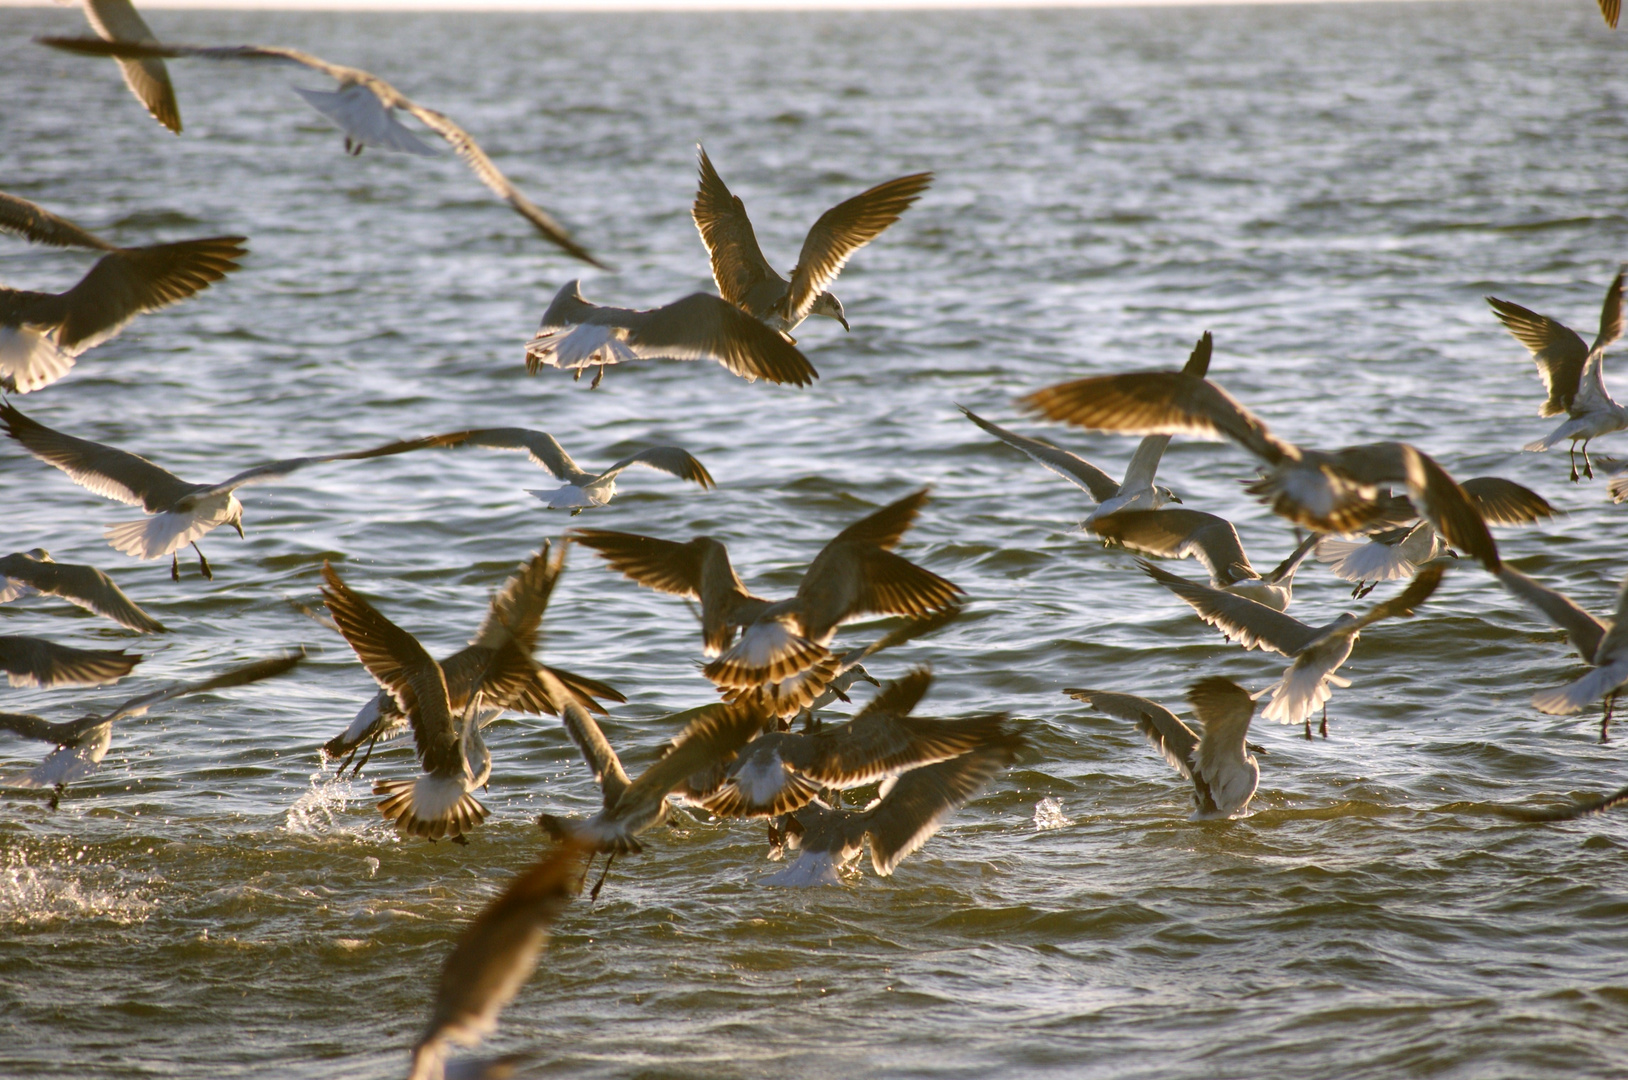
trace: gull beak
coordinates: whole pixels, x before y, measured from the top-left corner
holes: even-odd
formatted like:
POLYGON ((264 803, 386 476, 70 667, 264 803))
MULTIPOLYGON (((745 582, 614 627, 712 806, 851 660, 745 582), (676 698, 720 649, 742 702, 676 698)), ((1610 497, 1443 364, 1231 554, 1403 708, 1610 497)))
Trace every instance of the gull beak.
POLYGON ((240 519, 233 519, 231 523, 241 539, 245 538, 244 530, 243 530, 240 519))
POLYGON ((844 328, 845 332, 851 332, 851 329, 844 315, 837 315, 838 320, 844 328))
POLYGON ((1172 491, 1169 496, 1168 501, 1182 506, 1183 501, 1172 491))

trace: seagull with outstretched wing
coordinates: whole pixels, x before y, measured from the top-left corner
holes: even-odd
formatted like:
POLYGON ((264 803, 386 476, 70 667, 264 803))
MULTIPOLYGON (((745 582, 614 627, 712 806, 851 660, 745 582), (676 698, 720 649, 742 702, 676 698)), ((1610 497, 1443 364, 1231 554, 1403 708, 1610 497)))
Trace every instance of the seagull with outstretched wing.
POLYGON ((57 563, 43 547, 0 557, 0 605, 30 594, 56 596, 141 633, 161 633, 167 628, 145 613, 103 571, 88 565, 57 563))
POLYGON ((29 636, 0 635, 0 671, 6 672, 10 686, 38 686, 44 688, 68 685, 105 685, 113 683, 128 674, 144 657, 119 650, 84 650, 29 636))
POLYGON ((1564 630, 1575 651, 1592 670, 1567 685, 1538 693, 1532 701, 1541 712, 1553 715, 1572 715, 1603 697, 1604 702, 1599 741, 1606 742, 1614 704, 1628 678, 1628 576, 1619 590, 1614 618, 1605 621, 1588 614, 1566 596, 1507 566, 1496 575, 1507 590, 1564 630))

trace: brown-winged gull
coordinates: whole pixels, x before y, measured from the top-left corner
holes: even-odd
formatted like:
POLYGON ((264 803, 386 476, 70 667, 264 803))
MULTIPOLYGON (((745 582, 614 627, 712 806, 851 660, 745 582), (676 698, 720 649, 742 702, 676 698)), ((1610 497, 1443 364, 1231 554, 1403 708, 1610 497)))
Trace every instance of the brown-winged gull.
POLYGON ((136 605, 103 571, 89 565, 58 563, 43 547, 0 557, 0 605, 31 594, 59 597, 140 633, 161 633, 167 628, 136 605))

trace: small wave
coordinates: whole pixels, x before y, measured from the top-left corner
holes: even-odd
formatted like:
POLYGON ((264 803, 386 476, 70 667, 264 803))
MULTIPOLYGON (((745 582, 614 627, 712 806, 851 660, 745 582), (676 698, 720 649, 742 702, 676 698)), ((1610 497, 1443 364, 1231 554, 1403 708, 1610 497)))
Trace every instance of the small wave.
POLYGON ((137 890, 120 887, 105 889, 91 885, 88 879, 103 871, 116 874, 111 868, 94 866, 76 860, 63 864, 49 862, 39 867, 31 866, 24 852, 10 852, 0 868, 0 925, 38 925, 67 920, 79 920, 89 917, 104 919, 122 926, 144 922, 154 905, 137 890))

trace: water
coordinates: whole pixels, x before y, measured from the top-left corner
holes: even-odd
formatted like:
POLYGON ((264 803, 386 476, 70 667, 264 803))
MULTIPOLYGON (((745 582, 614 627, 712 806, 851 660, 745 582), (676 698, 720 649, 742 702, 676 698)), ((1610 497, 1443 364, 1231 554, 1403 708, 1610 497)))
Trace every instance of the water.
MULTIPOLYGON (((27 39, 83 26, 73 9, 6 11, 0 53, 0 184, 127 243, 240 231, 253 250, 240 274, 82 358, 73 377, 17 403, 47 425, 135 450, 198 480, 268 459, 475 425, 544 427, 589 465, 662 441, 687 446, 720 481, 711 494, 641 470, 583 523, 671 537, 718 535, 755 591, 783 596, 825 538, 872 507, 931 482, 935 497, 903 551, 967 589, 973 614, 943 634, 878 661, 879 675, 934 664, 930 713, 1011 709, 1033 749, 894 876, 804 893, 767 889, 762 828, 682 823, 621 864, 597 906, 576 905, 489 1047, 533 1053, 536 1075, 610 1077, 1619 1077, 1628 1047, 1628 826, 1621 817, 1526 828, 1486 815, 1489 802, 1550 802, 1621 785, 1621 742, 1598 746, 1591 720, 1542 717, 1528 699, 1580 671, 1560 634, 1465 565, 1416 619, 1379 625, 1359 643, 1324 742, 1269 724, 1256 814, 1236 823, 1188 824, 1189 792, 1127 724, 1090 715, 1061 688, 1096 684, 1180 705, 1185 686, 1212 672, 1264 687, 1283 661, 1228 646, 1119 555, 1081 537, 1082 497, 961 419, 956 401, 1027 432, 1011 397, 1072 376, 1181 362, 1199 332, 1215 331, 1214 377, 1289 438, 1327 447, 1385 437, 1414 440, 1462 477, 1495 472, 1539 489, 1569 515, 1499 537, 1512 563, 1606 614, 1623 571, 1621 514, 1598 483, 1570 486, 1563 457, 1516 450, 1548 429, 1532 365, 1485 308, 1493 292, 1592 331, 1603 288, 1628 248, 1618 165, 1628 154, 1628 72, 1591 2, 897 14, 579 16, 150 13, 161 37, 288 44, 376 71, 468 126, 518 184, 620 273, 584 275, 589 298, 638 307, 709 285, 689 210, 698 140, 751 210, 768 257, 786 269, 817 212, 883 178, 931 167, 935 187, 840 279, 853 333, 824 321, 799 333, 822 378, 809 392, 740 383, 716 365, 649 364, 610 370, 602 389, 523 371, 520 348, 555 289, 584 270, 548 249, 453 160, 341 154, 340 137, 288 89, 325 81, 272 68, 173 63, 187 131, 177 140, 144 116, 108 65, 44 52, 27 39)), ((136 677, 107 691, 3 691, 3 708, 57 717, 301 642, 317 653, 296 677, 121 723, 105 766, 51 813, 37 797, 0 799, 0 1076, 399 1076, 458 929, 542 848, 534 815, 590 811, 596 792, 556 720, 512 717, 493 727, 492 817, 467 848, 400 841, 382 826, 367 787, 320 771, 317 751, 372 691, 347 647, 288 603, 313 600, 324 558, 439 654, 462 645, 512 566, 567 525, 522 492, 546 479, 518 456, 467 452, 325 467, 245 493, 247 538, 209 536, 215 582, 117 556, 99 533, 132 515, 9 446, 0 448, 1 551, 34 547, 103 566, 175 634, 145 641, 57 602, 0 608, 0 628, 146 652, 136 677)), ((659 717, 707 700, 694 624, 679 601, 636 588, 576 551, 545 625, 544 657, 627 692, 606 732, 637 771, 672 733, 659 717)), ((1252 466, 1236 448, 1177 439, 1160 474, 1189 504, 1233 517, 1258 564, 1274 564, 1293 537, 1238 489, 1252 466)), ((85 270, 84 257, 4 244, 0 279, 62 289, 85 270)), ((1294 611, 1319 622, 1351 605, 1347 587, 1317 568, 1302 574, 1294 611)), ((1131 441, 1053 428, 1045 433, 1117 473, 1131 441)), ((408 774, 409 749, 375 753, 369 777, 408 774)), ((0 772, 37 761, 38 747, 4 740, 0 772)))

